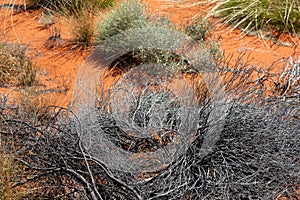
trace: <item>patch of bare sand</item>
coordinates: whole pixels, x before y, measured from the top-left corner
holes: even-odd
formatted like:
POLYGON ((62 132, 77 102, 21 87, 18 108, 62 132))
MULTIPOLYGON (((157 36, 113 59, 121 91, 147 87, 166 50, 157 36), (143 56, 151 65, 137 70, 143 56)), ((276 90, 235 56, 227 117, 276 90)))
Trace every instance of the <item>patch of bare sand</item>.
MULTIPOLYGON (((66 19, 53 16, 51 24, 45 24, 46 22, 42 20, 45 14, 40 10, 22 12, 18 13, 10 9, 0 9, 0 24, 1 42, 23 45, 27 47, 27 54, 32 60, 37 71, 38 79, 38 87, 35 88, 47 99, 51 101, 48 103, 66 107, 69 105, 72 97, 74 83, 77 75, 77 71, 80 66, 91 50, 81 50, 68 45, 72 37, 71 30, 66 19), (60 34, 60 38, 52 38, 59 34, 60 34)), ((10 93, 14 96, 16 92, 4 88, 0 89, 5 93, 10 93)))

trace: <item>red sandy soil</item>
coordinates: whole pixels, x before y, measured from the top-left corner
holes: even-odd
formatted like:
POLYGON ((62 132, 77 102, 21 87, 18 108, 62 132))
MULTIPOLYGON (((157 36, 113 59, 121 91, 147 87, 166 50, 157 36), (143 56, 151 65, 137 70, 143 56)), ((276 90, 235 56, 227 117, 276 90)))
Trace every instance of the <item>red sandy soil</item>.
MULTIPOLYGON (((41 10, 21 12, 17 13, 9 9, 0 9, 0 42, 13 43, 22 44, 28 46, 28 55, 32 58, 38 72, 38 78, 40 83, 44 85, 43 90, 47 94, 46 98, 53 104, 67 107, 70 103, 72 96, 72 90, 78 70, 85 58, 89 55, 90 49, 83 50, 78 48, 73 48, 69 45, 72 38, 70 21, 62 17, 55 17, 55 23, 47 26, 42 22, 43 14, 41 10), (48 38, 52 36, 59 29, 62 39, 52 47, 48 43, 48 38)), ((299 54, 300 50, 299 46, 300 42, 299 38, 283 35, 279 39, 281 45, 275 44, 270 40, 260 38, 256 36, 247 36, 237 29, 230 30, 230 27, 217 23, 217 19, 210 19, 213 23, 210 38, 219 43, 220 47, 224 52, 226 57, 232 56, 232 61, 242 53, 247 53, 252 64, 264 67, 268 67, 274 62, 280 59, 289 57, 295 52, 299 54)), ((145 0, 144 2, 152 14, 163 15, 167 16, 170 20, 180 26, 189 22, 195 17, 200 16, 205 16, 209 8, 205 5, 190 1, 181 2, 169 1, 145 0)), ((10 3, 12 0, 0 0, 0 4, 10 3)), ((23 4, 24 0, 14 0, 15 3, 23 4)))

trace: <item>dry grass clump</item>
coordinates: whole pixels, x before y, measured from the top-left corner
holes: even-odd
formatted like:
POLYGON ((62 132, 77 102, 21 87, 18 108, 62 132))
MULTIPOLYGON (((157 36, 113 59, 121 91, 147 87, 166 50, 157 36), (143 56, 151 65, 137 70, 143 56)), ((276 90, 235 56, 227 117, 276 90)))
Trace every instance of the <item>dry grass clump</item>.
POLYGON ((35 84, 36 82, 36 71, 33 69, 33 65, 31 61, 25 54, 26 48, 20 46, 16 46, 5 44, 0 44, 0 84, 4 85, 19 86, 31 86, 35 84))
POLYGON ((14 198, 14 191, 10 188, 13 182, 11 179, 13 178, 15 171, 14 173, 13 164, 14 160, 12 155, 6 151, 0 140, 0 193, 1 199, 6 200, 11 200, 16 199, 18 198, 14 198))
POLYGON ((91 14, 91 13, 86 10, 85 10, 71 17, 70 22, 72 24, 71 29, 72 33, 74 37, 73 44, 76 46, 84 47, 85 48, 93 45, 94 41, 95 31, 94 18, 91 14))
POLYGON ((14 159, 14 153, 10 145, 10 147, 5 144, 1 139, 2 138, 0 135, 0 199, 3 200, 19 200, 23 199, 24 195, 27 195, 27 199, 31 199, 29 194, 28 187, 14 187, 16 182, 16 177, 18 177, 22 172, 22 168, 21 164, 14 159))
POLYGON ((287 0, 283 1, 275 0, 215 0, 210 2, 214 6, 209 15, 221 17, 223 22, 228 23, 233 25, 233 28, 240 28, 247 32, 255 30, 263 29, 270 30, 274 30, 281 33, 286 32, 293 34, 300 34, 300 5, 299 1, 293 0, 287 0))
POLYGON ((25 89, 20 91, 18 95, 19 108, 22 113, 27 113, 27 117, 32 119, 37 122, 41 121, 48 120, 51 118, 51 112, 47 109, 49 109, 50 101, 46 96, 40 93, 39 92, 39 91, 32 88, 27 88, 25 89))
POLYGON ((101 1, 97 0, 30 0, 29 4, 37 7, 41 7, 45 9, 49 12, 65 16, 70 19, 69 21, 74 39, 71 43, 71 45, 75 45, 77 47, 87 47, 92 45, 94 37, 95 30, 94 29, 94 24, 93 15, 100 10, 106 8, 114 6, 114 0, 105 0, 101 1))
POLYGON ((28 0, 29 5, 35 6, 38 7, 42 7, 48 10, 57 12, 62 14, 71 15, 78 12, 79 11, 86 10, 86 9, 90 11, 94 10, 96 8, 105 8, 113 6, 114 2, 114 0, 105 0, 101 1, 97 0, 28 0))

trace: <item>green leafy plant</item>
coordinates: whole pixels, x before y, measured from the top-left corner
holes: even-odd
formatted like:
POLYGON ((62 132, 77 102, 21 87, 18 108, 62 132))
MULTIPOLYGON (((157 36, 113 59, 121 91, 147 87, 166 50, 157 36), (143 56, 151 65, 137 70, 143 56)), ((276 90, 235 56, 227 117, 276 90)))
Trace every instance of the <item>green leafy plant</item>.
POLYGON ((25 54, 26 48, 16 45, 0 44, 0 84, 4 85, 21 86, 31 86, 35 84, 36 82, 36 72, 33 68, 33 66, 32 62, 25 54))
POLYGON ((185 72, 193 69, 191 67, 188 63, 184 58, 179 56, 174 53, 160 49, 150 49, 152 50, 144 49, 140 49, 134 52, 133 53, 133 57, 137 58, 138 59, 140 64, 151 63, 155 63, 159 64, 176 71, 180 71, 185 72))
MULTIPOLYGON (((133 28, 153 27, 157 27, 159 28, 163 27, 168 28, 175 29, 173 24, 165 17, 156 17, 145 14, 143 6, 141 2, 137 1, 128 1, 120 3, 120 6, 114 9, 106 16, 102 20, 98 25, 97 29, 99 34, 97 38, 98 43, 113 36, 126 31, 133 28)), ((164 65, 173 69, 180 70, 184 70, 187 68, 186 63, 183 62, 183 58, 181 58, 173 53, 160 49, 148 49, 140 48, 128 53, 115 62, 112 66, 122 68, 122 63, 126 62, 126 65, 138 65, 148 63, 155 63, 164 65)))
POLYGON ((296 0, 287 0, 283 1, 277 0, 215 0, 211 2, 214 6, 208 16, 212 16, 222 17, 223 22, 232 24, 234 28, 242 28, 244 31, 248 32, 261 29, 274 30, 278 32, 288 32, 294 34, 299 34, 300 28, 300 2, 296 0))

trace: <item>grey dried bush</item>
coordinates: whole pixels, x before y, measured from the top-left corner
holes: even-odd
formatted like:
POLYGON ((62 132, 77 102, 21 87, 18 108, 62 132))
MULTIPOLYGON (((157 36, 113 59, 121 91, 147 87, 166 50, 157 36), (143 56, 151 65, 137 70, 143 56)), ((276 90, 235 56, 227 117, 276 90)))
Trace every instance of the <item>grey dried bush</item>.
MULTIPOLYGON (((202 158, 201 146, 206 135, 212 128, 207 121, 211 112, 210 98, 209 94, 198 116, 199 126, 194 139, 185 150, 157 171, 136 173, 130 169, 126 170, 126 165, 113 168, 108 159, 95 156, 89 149, 97 135, 101 135, 106 147, 112 147, 108 153, 112 161, 117 158, 117 152, 129 151, 138 156, 141 151, 151 152, 169 145, 166 137, 166 145, 152 137, 137 137, 125 132, 119 127, 115 117, 99 101, 98 109, 87 110, 77 116, 69 110, 56 107, 52 108, 51 117, 47 116, 47 120, 33 119, 28 119, 27 114, 20 111, 17 106, 6 103, 5 98, 1 97, 0 118, 1 139, 8 147, 15 148, 15 160, 23 165, 27 170, 15 177, 15 186, 25 184, 31 184, 37 197, 47 199, 175 199, 274 199, 281 195, 296 199, 295 188, 299 181, 300 168, 299 163, 300 148, 299 133, 300 127, 299 118, 300 114, 299 87, 299 61, 291 59, 287 64, 286 70, 281 74, 274 74, 264 70, 245 66, 239 61, 235 69, 229 68, 223 63, 219 63, 216 70, 220 76, 226 77, 226 91, 232 98, 229 102, 230 108, 226 114, 224 128, 213 150, 202 158), (263 79, 255 79, 250 77, 261 77, 263 73, 263 79), (88 131, 95 134, 87 134, 88 131), (289 87, 284 86, 288 83, 289 87)), ((132 110, 133 115, 129 115, 133 121, 142 121, 148 118, 144 115, 138 115, 148 112, 154 106, 168 105, 176 111, 176 105, 155 103, 147 98, 137 103, 140 107, 132 110)), ((164 102, 168 102, 154 95, 154 99, 164 102)), ((102 142, 99 146, 91 149, 103 149, 102 142)), ((150 111, 149 117, 154 116, 150 111)))

